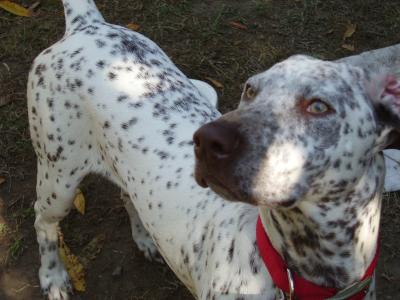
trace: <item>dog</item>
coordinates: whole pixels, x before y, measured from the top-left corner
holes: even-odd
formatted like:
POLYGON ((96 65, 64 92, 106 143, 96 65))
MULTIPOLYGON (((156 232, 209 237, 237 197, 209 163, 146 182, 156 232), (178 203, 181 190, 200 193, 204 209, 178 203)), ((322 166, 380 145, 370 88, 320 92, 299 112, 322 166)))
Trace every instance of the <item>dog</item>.
MULTIPOLYGON (((196 180, 203 187, 210 187, 217 193, 228 199, 258 206, 260 211, 260 225, 257 230, 265 231, 273 248, 283 260, 288 271, 289 283, 300 273, 308 281, 320 286, 343 287, 343 291, 331 292, 336 299, 375 299, 374 284, 369 284, 369 290, 362 286, 368 276, 372 282, 372 273, 379 252, 378 241, 381 200, 385 174, 382 150, 388 148, 398 149, 400 85, 396 77, 390 74, 398 65, 400 54, 398 45, 331 62, 323 61, 302 55, 294 56, 251 78, 246 83, 238 108, 203 126, 194 135, 196 158, 196 180), (358 294, 346 287, 357 281, 352 287, 363 291, 358 294)), ((297 296, 301 299, 326 299, 303 291, 297 294, 292 285, 283 293, 289 298, 297 296)), ((268 261, 275 257, 269 251, 270 257, 263 257, 270 273, 275 272, 268 261)))
POLYGON ((376 257, 384 168, 381 150, 393 142, 398 122, 399 87, 395 77, 374 74, 345 62, 326 62, 303 56, 295 56, 250 79, 246 84, 238 109, 221 117, 215 106, 217 96, 207 84, 188 79, 156 44, 140 34, 119 26, 106 23, 92 0, 63 0, 66 22, 65 36, 36 57, 29 75, 27 93, 31 139, 37 156, 37 193, 35 226, 41 261, 39 276, 41 288, 48 299, 67 299, 71 288, 67 274, 58 254, 57 224, 70 212, 76 188, 88 173, 102 174, 121 188, 123 201, 130 217, 133 238, 146 257, 157 260, 158 253, 197 299, 273 299, 297 296, 297 275, 317 285, 330 287, 334 294, 344 293, 375 299, 374 281, 363 276, 376 257), (289 287, 281 287, 265 262, 259 236, 269 239, 277 255, 284 259, 289 287))

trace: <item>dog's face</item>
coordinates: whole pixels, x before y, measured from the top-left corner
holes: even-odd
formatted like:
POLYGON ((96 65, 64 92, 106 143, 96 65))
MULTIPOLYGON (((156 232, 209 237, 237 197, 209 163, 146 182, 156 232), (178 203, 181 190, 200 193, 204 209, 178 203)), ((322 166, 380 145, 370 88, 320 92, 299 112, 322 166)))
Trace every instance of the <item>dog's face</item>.
MULTIPOLYGON (((333 194, 339 195, 354 186, 362 176, 376 153, 383 149, 388 142, 389 127, 382 124, 377 111, 378 109, 372 98, 379 98, 381 105, 387 97, 392 97, 394 93, 385 94, 387 87, 398 82, 391 78, 377 77, 377 82, 371 85, 371 80, 363 70, 345 64, 322 61, 304 56, 294 56, 249 79, 245 85, 238 109, 224 115, 219 119, 200 128, 194 136, 196 158, 196 179, 201 185, 210 187, 228 199, 241 201, 259 205, 291 207, 304 198, 322 197, 333 194)), ((379 113, 388 114, 388 109, 380 109, 379 113)))

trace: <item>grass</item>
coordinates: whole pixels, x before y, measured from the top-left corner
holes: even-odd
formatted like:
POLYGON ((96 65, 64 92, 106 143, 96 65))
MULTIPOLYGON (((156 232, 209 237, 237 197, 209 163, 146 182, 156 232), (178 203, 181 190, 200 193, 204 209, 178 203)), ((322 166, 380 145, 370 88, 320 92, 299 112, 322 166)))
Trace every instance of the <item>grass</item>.
POLYGON ((32 207, 26 207, 28 208, 21 209, 19 213, 19 216, 25 219, 27 218, 32 219, 34 218, 35 214, 34 208, 32 207))
POLYGON ((23 252, 24 249, 23 244, 23 240, 22 238, 18 238, 14 240, 14 241, 9 248, 9 254, 14 260, 18 259, 23 252))
POLYGON ((7 224, 5 223, 0 223, 0 239, 4 236, 10 232, 10 230, 7 224))

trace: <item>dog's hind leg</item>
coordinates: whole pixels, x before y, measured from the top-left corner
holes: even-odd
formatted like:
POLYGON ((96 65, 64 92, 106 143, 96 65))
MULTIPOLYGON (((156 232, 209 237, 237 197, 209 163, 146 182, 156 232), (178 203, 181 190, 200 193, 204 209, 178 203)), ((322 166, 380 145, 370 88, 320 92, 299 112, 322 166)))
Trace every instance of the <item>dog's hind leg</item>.
POLYGON ((75 194, 79 181, 76 176, 67 177, 63 174, 50 163, 46 160, 42 163, 39 159, 38 163, 37 180, 37 199, 34 206, 36 215, 35 226, 41 261, 41 266, 39 272, 40 283, 44 294, 48 295, 49 299, 68 299, 67 295, 71 288, 66 270, 59 256, 58 249, 58 237, 57 230, 58 224, 70 211, 75 194))
POLYGON ((148 260, 153 261, 163 262, 163 260, 159 254, 153 240, 147 231, 144 227, 142 222, 128 194, 121 190, 121 198, 128 213, 130 221, 131 226, 131 230, 133 239, 140 251, 142 251, 144 255, 148 260))
POLYGON ((82 179, 92 170, 102 172, 104 164, 91 134, 86 115, 79 110, 79 102, 73 100, 74 95, 57 95, 54 101, 46 100, 47 94, 41 90, 36 89, 28 93, 30 116, 31 135, 38 161, 36 192, 37 198, 34 206, 36 215, 35 226, 40 253, 41 265, 39 272, 40 283, 44 293, 50 299, 68 299, 67 295, 70 288, 67 274, 58 254, 58 240, 57 231, 58 223, 67 215, 71 208, 77 187, 82 179), (73 113, 64 113, 62 109, 66 100, 62 97, 68 97, 71 106, 77 105, 73 113), (79 119, 75 116, 79 114, 79 119))

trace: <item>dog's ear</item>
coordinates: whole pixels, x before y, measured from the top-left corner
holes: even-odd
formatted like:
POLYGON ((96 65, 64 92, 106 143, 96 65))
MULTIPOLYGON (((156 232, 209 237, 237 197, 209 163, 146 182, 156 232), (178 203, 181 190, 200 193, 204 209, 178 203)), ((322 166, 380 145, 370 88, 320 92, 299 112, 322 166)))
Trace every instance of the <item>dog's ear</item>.
POLYGON ((376 75, 369 83, 369 92, 377 120, 379 136, 377 142, 379 150, 388 149, 400 149, 400 81, 394 75, 376 75))

